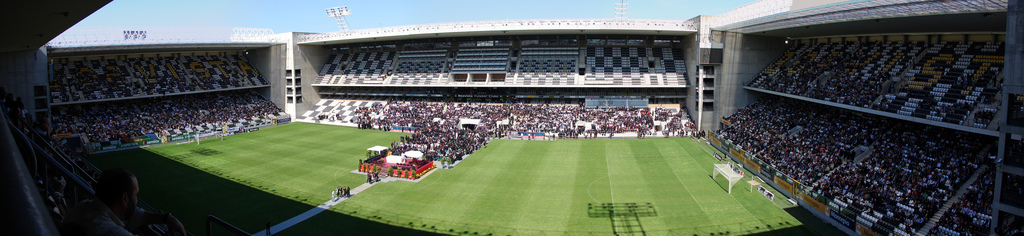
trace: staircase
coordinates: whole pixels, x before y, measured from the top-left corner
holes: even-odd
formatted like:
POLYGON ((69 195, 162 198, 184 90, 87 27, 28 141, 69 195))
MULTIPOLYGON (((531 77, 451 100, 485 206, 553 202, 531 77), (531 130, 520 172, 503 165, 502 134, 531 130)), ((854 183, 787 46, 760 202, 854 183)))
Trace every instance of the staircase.
POLYGON ((935 214, 935 215, 926 222, 924 226, 914 234, 920 236, 925 236, 930 230, 936 226, 938 222, 942 217, 954 204, 958 202, 966 192, 968 187, 989 167, 987 166, 981 166, 971 175, 969 179, 962 184, 953 197, 948 200, 942 206, 935 214))

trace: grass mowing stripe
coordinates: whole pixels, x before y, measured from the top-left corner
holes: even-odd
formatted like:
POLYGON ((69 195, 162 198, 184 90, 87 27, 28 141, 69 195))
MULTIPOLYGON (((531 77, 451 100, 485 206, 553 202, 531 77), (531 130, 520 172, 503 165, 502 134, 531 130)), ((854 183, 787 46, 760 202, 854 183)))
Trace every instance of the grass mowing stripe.
MULTIPOLYGON (((765 200, 756 194, 726 196, 720 182, 709 181, 712 158, 695 149, 700 147, 689 139, 608 139, 541 141, 495 140, 453 169, 439 170, 417 183, 398 181, 379 184, 326 212, 285 231, 285 235, 319 235, 346 232, 372 233, 369 224, 351 225, 354 217, 387 224, 446 234, 469 233, 512 235, 557 234, 611 234, 612 226, 609 218, 590 218, 587 213, 587 203, 611 202, 614 189, 616 202, 650 202, 656 205, 659 216, 639 219, 649 234, 761 233, 766 231, 763 224, 776 224, 794 220, 779 208, 762 206, 765 200)), ((300 205, 284 217, 274 203, 265 203, 256 198, 231 193, 230 187, 194 187, 218 182, 165 173, 158 180, 151 177, 141 181, 167 187, 142 189, 151 197, 158 208, 187 215, 214 214, 248 230, 258 231, 268 217, 275 223, 292 217, 328 199, 328 191, 339 185, 357 186, 365 181, 364 176, 351 173, 367 147, 391 143, 404 134, 309 124, 288 124, 230 137, 224 140, 204 140, 201 145, 167 145, 151 148, 147 158, 124 158, 126 162, 142 163, 144 170, 166 168, 145 159, 157 159, 190 169, 207 172, 225 184, 255 187, 245 195, 270 196, 269 201, 300 205)), ((396 232, 382 228, 381 232, 396 232)))
POLYGON ((495 225, 508 224, 514 225, 516 218, 522 214, 523 206, 528 195, 540 184, 536 182, 543 173, 536 171, 542 158, 550 158, 542 155, 551 144, 547 142, 535 144, 534 148, 517 150, 509 154, 508 160, 490 170, 494 173, 493 178, 481 182, 486 184, 481 189, 482 196, 472 199, 466 199, 470 206, 470 210, 462 216, 463 220, 473 220, 487 222, 495 225))
POLYGON ((572 213, 571 194, 549 194, 572 188, 572 184, 575 177, 574 169, 570 169, 567 160, 573 153, 562 148, 555 148, 551 146, 563 146, 552 142, 539 143, 545 148, 538 149, 536 167, 529 171, 535 174, 522 173, 528 175, 534 175, 531 186, 522 190, 525 197, 520 205, 522 208, 511 225, 532 226, 536 228, 555 231, 564 231, 564 225, 567 217, 563 216, 566 212, 572 213))

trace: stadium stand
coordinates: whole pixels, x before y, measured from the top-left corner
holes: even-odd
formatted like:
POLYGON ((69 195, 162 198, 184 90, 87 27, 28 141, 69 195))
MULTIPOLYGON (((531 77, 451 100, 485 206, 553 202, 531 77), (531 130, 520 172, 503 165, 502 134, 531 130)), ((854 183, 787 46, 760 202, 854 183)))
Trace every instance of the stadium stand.
MULTIPOLYGON (((10 208, 6 211, 19 216, 8 219, 9 223, 25 225, 6 232, 21 235, 78 235, 80 229, 62 223, 68 212, 77 203, 83 200, 92 198, 94 192, 92 186, 100 172, 80 155, 80 150, 74 150, 63 141, 54 137, 46 118, 40 118, 33 123, 30 114, 20 111, 25 108, 5 100, 0 107, 8 112, 0 116, 0 122, 4 123, 0 129, 0 133, 3 137, 0 147, 6 153, 15 154, 9 158, 4 158, 4 179, 10 180, 5 186, 20 189, 34 189, 38 191, 8 191, 8 195, 19 195, 7 200, 10 206, 24 206, 10 208)), ((146 228, 141 233, 149 235, 160 235, 167 232, 166 227, 161 225, 146 228)), ((159 211, 139 199, 138 207, 153 212, 159 211)), ((9 95, 0 85, 0 98, 9 95)))
MULTIPOLYGON (((507 72, 509 67, 509 48, 464 48, 457 51, 456 57, 453 65, 451 71, 460 73, 467 72, 507 72)), ((455 81, 458 82, 466 82, 464 81, 455 81)))
POLYGON ((587 70, 584 82, 585 85, 641 85, 645 84, 644 79, 651 71, 646 62, 648 53, 646 48, 606 47, 586 47, 586 62, 587 70))
POLYGON ((344 69, 342 65, 347 62, 351 56, 351 54, 344 53, 346 54, 334 54, 330 55, 326 63, 319 72, 317 79, 313 84, 337 84, 341 82, 340 80, 342 76, 344 69))
POLYGON ((371 107, 377 104, 382 104, 382 102, 376 101, 360 101, 344 100, 324 99, 317 103, 316 103, 314 108, 299 116, 299 119, 314 122, 324 120, 332 122, 347 123, 356 123, 357 111, 361 108, 371 107))
POLYGON ((905 72, 906 84, 898 87, 896 94, 887 94, 880 105, 880 110, 950 123, 975 126, 966 118, 982 104, 989 104, 994 101, 1000 85, 996 78, 1001 72, 1005 48, 1002 43, 983 43, 979 42, 969 43, 945 42, 931 46, 913 67, 905 72))
POLYGON ((689 85, 683 51, 677 48, 609 47, 524 47, 520 50, 499 47, 495 48, 463 48, 453 51, 443 49, 409 50, 390 53, 331 54, 320 70, 314 85, 380 84, 395 85, 437 85, 470 82, 477 83, 491 82, 495 84, 530 86, 605 85, 689 85), (482 73, 508 74, 508 78, 498 75, 487 78, 482 73), (390 73, 390 63, 395 63, 394 72, 390 73), (580 64, 580 60, 586 60, 585 64, 580 64), (584 74, 577 75, 582 68, 584 74), (585 52, 585 56, 581 57, 581 52, 585 52), (578 75, 582 80, 577 80, 578 75))
POLYGON ((682 49, 676 48, 655 48, 653 52, 654 57, 659 59, 660 63, 655 68, 655 73, 660 73, 663 77, 663 81, 656 83, 652 82, 651 84, 671 85, 688 85, 686 66, 682 49))
POLYGON ((862 107, 867 107, 892 113, 987 129, 992 121, 991 115, 999 111, 996 101, 1005 47, 1002 43, 973 42, 969 43, 945 42, 934 44, 894 42, 849 43, 836 43, 799 44, 793 46, 747 85, 752 87, 862 107))
POLYGON ((406 85, 429 85, 438 84, 442 77, 446 76, 449 67, 448 65, 447 50, 425 50, 421 51, 403 51, 398 54, 398 65, 392 78, 389 84, 406 85))
POLYGON ((732 141, 780 172, 793 177, 798 182, 812 187, 813 191, 831 199, 831 203, 902 232, 916 232, 953 194, 979 166, 980 156, 992 147, 987 138, 980 135, 850 112, 841 109, 787 99, 773 98, 759 101, 726 118, 730 124, 719 130, 723 137, 732 141), (868 151, 856 153, 857 146, 866 146, 868 151))
POLYGON ((939 221, 937 226, 931 229, 928 234, 931 235, 986 235, 989 230, 991 222, 992 205, 994 182, 994 170, 990 168, 985 170, 976 181, 967 188, 968 191, 961 197, 939 221))
POLYGON ((350 61, 343 73, 343 78, 340 84, 384 84, 386 78, 389 74, 395 56, 395 52, 366 52, 362 53, 358 53, 352 56, 350 61))
MULTIPOLYGON (((571 47, 559 48, 536 48, 526 47, 521 50, 515 74, 515 85, 574 85, 577 71, 577 61, 579 58, 579 49, 571 47)), ((512 81, 505 81, 509 83, 512 81)))
POLYGON ((51 102, 56 103, 152 95, 163 95, 194 91, 213 90, 270 85, 248 62, 244 57, 236 55, 225 56, 212 55, 206 56, 159 57, 73 61, 53 63, 53 76, 50 82, 51 102))
POLYGON ((117 142, 154 134, 178 134, 218 128, 227 123, 244 122, 265 118, 271 115, 279 115, 281 110, 273 104, 251 91, 227 91, 229 92, 193 94, 156 99, 140 99, 88 104, 77 107, 57 107, 54 112, 52 124, 55 133, 85 134, 90 142, 117 142))
POLYGON ((718 131, 723 137, 732 141, 749 152, 757 155, 764 161, 777 167, 780 171, 788 174, 801 183, 814 183, 844 163, 853 161, 852 151, 859 146, 868 146, 875 142, 885 130, 887 120, 860 116, 854 113, 826 106, 801 103, 793 100, 779 99, 763 99, 726 118, 731 124, 718 131))

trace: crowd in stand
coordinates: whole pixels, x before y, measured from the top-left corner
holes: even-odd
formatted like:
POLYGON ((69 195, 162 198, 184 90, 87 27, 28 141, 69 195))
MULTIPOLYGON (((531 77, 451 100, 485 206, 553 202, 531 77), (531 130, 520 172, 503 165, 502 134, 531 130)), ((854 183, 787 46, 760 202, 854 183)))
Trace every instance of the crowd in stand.
POLYGON ((368 108, 358 109, 356 116, 361 128, 378 127, 386 130, 394 126, 415 129, 416 133, 404 137, 391 145, 395 154, 413 150, 423 151, 428 159, 457 161, 485 145, 487 137, 506 137, 510 133, 544 133, 549 139, 556 135, 563 138, 577 138, 588 130, 595 138, 598 133, 610 133, 638 132, 638 137, 648 134, 653 134, 654 120, 665 123, 664 134, 694 134, 692 130, 684 132, 695 127, 684 112, 673 113, 665 109, 657 109, 653 114, 649 108, 620 107, 612 108, 586 108, 578 104, 568 104, 556 105, 542 104, 538 105, 515 103, 493 104, 431 103, 425 102, 389 102, 385 105, 378 105, 368 108), (472 119, 480 121, 460 128, 463 119, 472 119), (588 122, 592 125, 590 130, 577 122, 588 122), (383 114, 376 118, 370 114, 383 114))
POLYGON ((871 210, 883 214, 887 220, 894 221, 908 233, 919 228, 954 192, 978 167, 980 161, 977 155, 983 151, 984 136, 907 122, 896 122, 883 118, 849 112, 836 108, 787 99, 763 99, 726 118, 730 124, 720 129, 719 133, 752 155, 827 197, 848 204, 852 209, 871 210), (873 152, 861 161, 854 160, 856 146, 873 146, 873 152))
POLYGON ((968 186, 967 190, 960 200, 946 212, 929 234, 935 235, 940 233, 953 232, 962 232, 966 235, 974 234, 983 235, 989 230, 992 218, 991 215, 993 207, 992 204, 994 185, 994 166, 990 166, 990 168, 983 172, 974 183, 968 186))
MULTIPOLYGON (((869 83, 870 81, 859 78, 849 74, 841 73, 833 75, 820 85, 812 83, 805 96, 818 99, 862 107, 868 107, 879 95, 877 85, 869 83)), ((873 77, 877 77, 882 75, 875 74, 866 76, 873 77)))
POLYGON ((892 218, 900 220, 907 227, 918 228, 937 211, 939 207, 953 195, 955 191, 979 166, 980 158, 976 156, 982 151, 982 136, 914 123, 903 122, 893 126, 886 137, 879 141, 872 156, 860 163, 849 163, 839 168, 826 179, 818 183, 821 190, 828 196, 883 213, 892 218))
POLYGON ((13 126, 12 133, 18 146, 15 151, 19 151, 46 205, 46 210, 57 223, 61 222, 72 204, 82 199, 76 191, 66 191, 72 183, 70 179, 58 170, 57 165, 77 176, 87 185, 93 185, 100 172, 84 160, 82 156, 59 139, 54 138, 48 119, 44 116, 33 119, 31 113, 27 112, 21 99, 13 94, 7 92, 5 87, 0 86, 0 111, 13 126))
POLYGON ((63 102, 102 99, 149 95, 165 95, 183 92, 209 90, 221 88, 243 87, 256 81, 250 78, 258 75, 250 74, 233 61, 248 65, 244 57, 224 58, 214 55, 206 56, 171 58, 113 59, 69 62, 54 64, 53 69, 53 79, 49 82, 54 102, 63 102))
POLYGON ((862 145, 869 145, 877 139, 885 126, 885 120, 862 117, 856 114, 831 107, 790 100, 765 99, 758 101, 727 118, 730 124, 721 129, 719 133, 748 152, 757 156, 762 160, 772 165, 801 183, 811 183, 821 178, 831 170, 845 163, 853 160, 853 148, 862 145))
POLYGON ((282 112, 277 106, 251 91, 234 91, 230 92, 193 94, 158 99, 154 98, 138 99, 91 104, 72 107, 58 107, 53 115, 53 126, 55 133, 84 133, 90 142, 101 142, 128 139, 149 134, 159 134, 165 131, 208 125, 218 127, 222 124, 234 122, 244 119, 249 120, 261 118, 282 112))

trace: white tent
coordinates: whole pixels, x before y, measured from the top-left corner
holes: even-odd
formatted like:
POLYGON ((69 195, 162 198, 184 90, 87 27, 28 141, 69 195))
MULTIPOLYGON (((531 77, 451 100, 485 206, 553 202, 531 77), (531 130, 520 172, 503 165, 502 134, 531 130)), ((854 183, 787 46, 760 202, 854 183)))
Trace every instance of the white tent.
POLYGON ((418 151, 407 151, 402 155, 408 158, 422 159, 423 155, 424 155, 422 152, 418 151))
POLYGON ((369 148, 366 150, 371 151, 378 152, 390 149, 387 147, 379 146, 375 146, 370 148, 369 148))
POLYGON ((386 160, 387 163, 404 163, 404 159, 402 156, 390 155, 392 156, 387 156, 385 160, 386 160))

